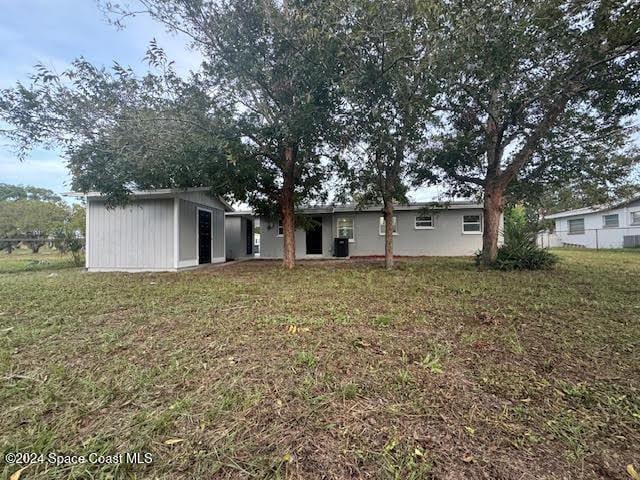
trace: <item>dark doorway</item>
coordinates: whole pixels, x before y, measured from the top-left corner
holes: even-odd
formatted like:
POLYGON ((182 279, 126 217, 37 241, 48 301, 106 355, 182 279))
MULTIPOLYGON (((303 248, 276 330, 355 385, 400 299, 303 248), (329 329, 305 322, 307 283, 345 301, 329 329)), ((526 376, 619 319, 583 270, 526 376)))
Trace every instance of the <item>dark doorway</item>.
POLYGON ((211 212, 203 210, 198 210, 198 242, 199 264, 211 263, 212 218, 211 212))
POLYGON ((247 222, 246 229, 246 254, 250 256, 253 252, 253 224, 252 220, 248 219, 246 219, 246 224, 247 222))
POLYGON ((306 254, 313 255, 322 254, 322 217, 311 217, 311 224, 310 228, 306 232, 306 254))

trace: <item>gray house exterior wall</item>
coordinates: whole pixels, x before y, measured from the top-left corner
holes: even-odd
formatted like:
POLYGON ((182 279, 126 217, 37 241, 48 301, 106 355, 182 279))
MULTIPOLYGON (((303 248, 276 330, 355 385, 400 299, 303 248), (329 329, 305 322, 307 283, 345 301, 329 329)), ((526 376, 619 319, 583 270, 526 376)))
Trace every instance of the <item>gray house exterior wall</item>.
MULTIPOLYGON (((278 225, 277 221, 270 221, 265 219, 261 219, 260 250, 260 258, 282 258, 283 254, 283 237, 278 235, 278 225)), ((322 217, 322 257, 330 257, 333 253, 333 218, 332 214, 315 213, 308 216, 318 217, 322 217)), ((306 230, 298 228, 295 233, 296 258, 302 258, 307 257, 306 250, 306 230)))
POLYGON ((203 191, 161 191, 164 193, 144 192, 145 195, 133 195, 130 203, 123 207, 107 208, 103 199, 97 194, 87 195, 86 267, 90 271, 173 271, 198 266, 198 208, 212 212, 212 263, 225 262, 225 236, 224 211, 230 207, 203 191))
MULTIPOLYGON (((482 247, 482 232, 475 233, 463 232, 463 215, 482 215, 482 207, 471 205, 467 208, 438 209, 432 212, 434 225, 432 229, 415 229, 415 217, 424 215, 421 209, 398 209, 395 214, 397 218, 397 233, 394 237, 394 254, 400 256, 462 256, 471 255, 482 247)), ((304 211, 305 215, 322 217, 323 252, 322 257, 333 257, 333 240, 337 235, 337 223, 339 218, 354 218, 354 239, 349 244, 349 256, 375 256, 384 255, 384 235, 379 235, 379 222, 382 215, 381 211, 338 211, 330 213, 315 213, 304 211)), ((281 258, 283 254, 283 237, 278 235, 278 221, 261 219, 261 258, 281 258)), ((300 228, 296 230, 296 258, 314 258, 306 255, 306 232, 300 228)))
MULTIPOLYGON (((226 259, 236 259, 249 258, 253 257, 253 253, 247 254, 247 233, 249 223, 253 224, 253 217, 237 215, 232 213, 225 216, 226 254, 226 259)), ((253 250, 253 238, 251 238, 251 246, 253 250)))

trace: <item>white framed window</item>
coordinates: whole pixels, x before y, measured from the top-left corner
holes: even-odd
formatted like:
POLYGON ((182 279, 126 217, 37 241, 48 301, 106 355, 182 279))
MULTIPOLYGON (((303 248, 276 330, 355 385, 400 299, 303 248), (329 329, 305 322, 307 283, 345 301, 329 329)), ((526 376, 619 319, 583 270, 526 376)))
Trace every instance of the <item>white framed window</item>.
MULTIPOLYGON (((379 217, 379 235, 385 236, 385 222, 384 217, 379 217)), ((397 218, 395 215, 393 218, 393 235, 397 235, 397 218)))
POLYGON ((278 221, 278 227, 277 236, 282 237, 284 233, 283 227, 283 223, 281 219, 279 220, 278 221))
POLYGON ((482 220, 481 215, 463 215, 463 219, 462 228, 464 234, 482 234, 482 220))
POLYGON ((640 225, 640 211, 635 211, 637 212, 631 212, 630 214, 631 224, 634 225, 640 225))
POLYGON ((354 231, 354 218, 337 218, 337 234, 338 238, 345 238, 349 239, 350 244, 351 243, 355 242, 354 231))
POLYGON ((417 216, 415 217, 415 221, 414 228, 417 229, 433 229, 434 227, 433 215, 421 215, 421 216, 417 216))
POLYGON ((603 227, 606 228, 615 228, 619 227, 619 215, 617 214, 610 214, 606 215, 603 215, 603 227))
POLYGON ((585 234, 584 218, 579 218, 577 219, 572 219, 568 220, 568 233, 571 234, 585 234))

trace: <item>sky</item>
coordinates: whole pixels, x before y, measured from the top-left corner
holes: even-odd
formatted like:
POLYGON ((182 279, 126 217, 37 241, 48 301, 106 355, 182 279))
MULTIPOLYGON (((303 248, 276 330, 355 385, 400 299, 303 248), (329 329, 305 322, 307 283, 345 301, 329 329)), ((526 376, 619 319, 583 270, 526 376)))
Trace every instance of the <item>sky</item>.
MULTIPOLYGON (((28 82, 29 75, 34 72, 34 65, 41 63, 59 73, 67 67, 74 59, 82 56, 94 64, 109 66, 116 60, 123 65, 128 65, 140 72, 147 70, 143 58, 150 40, 155 38, 175 63, 178 72, 185 73, 200 64, 199 54, 188 49, 184 38, 166 32, 162 26, 145 17, 137 17, 129 20, 125 29, 120 30, 109 24, 94 0, 0 0, 0 89, 14 86, 17 81, 28 82)), ((65 161, 58 151, 36 150, 23 162, 18 161, 12 147, 5 138, 0 137, 0 183, 33 185, 50 189, 58 193, 69 192, 70 180, 65 161)))
MULTIPOLYGON (((111 66, 115 60, 122 65, 129 66, 139 73, 147 70, 143 58, 149 42, 155 38, 173 61, 178 72, 185 75, 191 69, 197 69, 200 63, 200 54, 189 49, 185 37, 166 32, 163 26, 144 16, 139 16, 128 20, 124 30, 110 25, 95 0, 0 0, 0 89, 13 87, 17 81, 28 83, 35 65, 39 63, 60 74, 74 59, 82 56, 95 65, 111 66)), ((0 183, 32 185, 50 189, 60 194, 70 191, 70 176, 66 167, 66 162, 59 152, 41 149, 34 150, 24 162, 18 161, 15 152, 6 139, 0 137, 0 183)), ((411 199, 418 201, 434 200, 439 192, 434 188, 425 188, 411 193, 411 199)))

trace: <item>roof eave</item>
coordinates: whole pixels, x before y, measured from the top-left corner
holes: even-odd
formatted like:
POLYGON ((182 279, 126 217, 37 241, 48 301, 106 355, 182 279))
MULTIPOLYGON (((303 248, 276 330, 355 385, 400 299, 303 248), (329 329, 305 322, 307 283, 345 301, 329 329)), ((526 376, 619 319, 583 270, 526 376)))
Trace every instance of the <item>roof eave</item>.
MULTIPOLYGON (((179 189, 166 189, 144 190, 138 190, 130 192, 128 195, 135 198, 143 197, 146 198, 172 198, 181 193, 204 191, 210 191, 209 187, 191 187, 193 188, 179 189)), ((101 198, 105 196, 101 192, 93 191, 88 192, 68 192, 63 194, 64 196, 91 199, 101 198)), ((233 212, 234 210, 225 199, 220 196, 211 196, 217 199, 221 202, 226 212, 233 212)))

